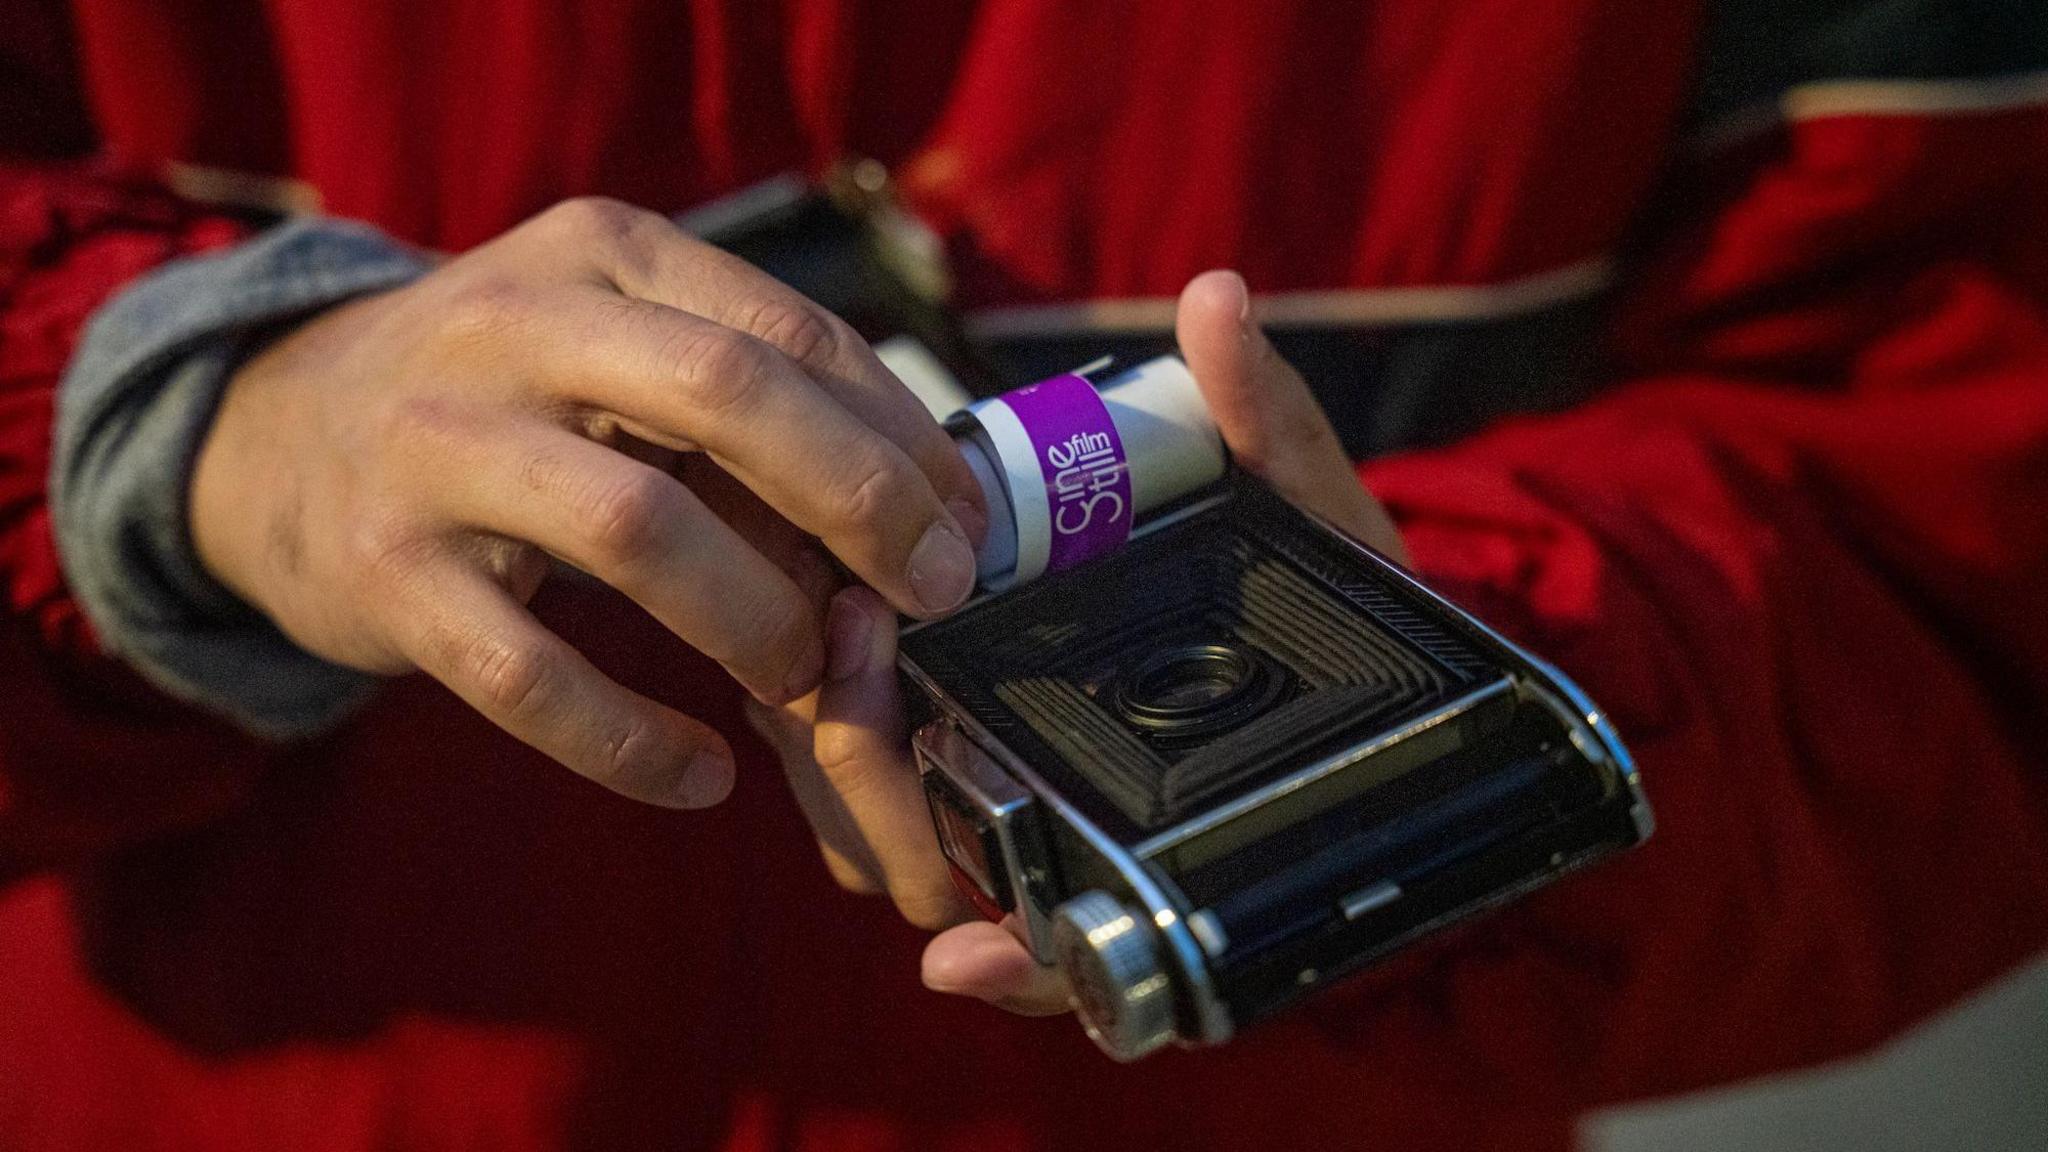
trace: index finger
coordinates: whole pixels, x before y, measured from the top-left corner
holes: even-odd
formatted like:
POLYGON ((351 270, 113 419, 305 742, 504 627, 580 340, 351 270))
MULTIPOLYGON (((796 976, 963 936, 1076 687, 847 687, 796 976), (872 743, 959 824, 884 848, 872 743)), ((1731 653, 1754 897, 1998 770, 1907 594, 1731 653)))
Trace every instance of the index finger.
POLYGON ((582 285, 550 297, 552 310, 532 317, 527 370, 548 403, 584 406, 699 447, 782 517, 813 536, 901 610, 925 617, 947 613, 968 598, 975 579, 975 559, 957 499, 945 502, 900 448, 837 401, 771 344, 683 310, 582 285))
POLYGON ((557 209, 582 256, 591 259, 621 294, 683 311, 765 341, 796 364, 843 407, 898 447, 921 471, 942 502, 952 509, 972 544, 981 545, 987 523, 981 490, 953 443, 922 404, 846 323, 777 279, 736 256, 694 237, 660 215, 612 201, 573 201, 557 209))
POLYGON ((646 225, 652 242, 615 264, 615 278, 623 292, 697 314, 765 340, 801 366, 846 408, 898 446, 926 476, 943 501, 954 507, 972 543, 981 545, 987 527, 982 492, 951 439, 917 397, 880 361, 868 344, 841 319, 758 268, 663 221, 646 225))

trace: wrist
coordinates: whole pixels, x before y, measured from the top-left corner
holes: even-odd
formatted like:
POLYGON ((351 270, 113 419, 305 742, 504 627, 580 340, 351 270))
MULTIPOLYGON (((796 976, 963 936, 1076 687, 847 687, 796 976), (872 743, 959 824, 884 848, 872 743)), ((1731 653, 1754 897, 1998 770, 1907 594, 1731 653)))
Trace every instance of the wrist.
POLYGON ((263 610, 262 527, 283 504, 263 469, 289 458, 287 445, 263 445, 261 436, 288 430, 259 414, 273 388, 245 350, 298 317, 418 278, 425 262, 387 238, 348 222, 309 218, 288 223, 211 258, 174 262, 143 277, 97 311, 67 369, 58 404, 50 511, 65 574, 104 651, 122 658, 167 692, 229 716, 253 731, 282 736, 308 734, 330 725, 367 692, 370 680, 300 649, 263 610))
POLYGON ((402 289, 392 288, 349 299, 303 319, 258 347, 229 375, 210 425, 195 456, 187 500, 188 527, 196 559, 210 576, 247 604, 270 618, 298 577, 305 471, 314 455, 304 450, 297 437, 318 426, 320 403, 317 381, 322 380, 361 338, 362 328, 384 299, 402 289))
POLYGON ((266 524, 276 521, 271 502, 278 496, 277 485, 290 480, 266 464, 259 430, 274 422, 266 418, 265 356, 259 353, 231 374, 195 458, 187 498, 188 527, 195 557, 205 572, 244 602, 262 611, 264 600, 259 583, 260 541, 266 524))

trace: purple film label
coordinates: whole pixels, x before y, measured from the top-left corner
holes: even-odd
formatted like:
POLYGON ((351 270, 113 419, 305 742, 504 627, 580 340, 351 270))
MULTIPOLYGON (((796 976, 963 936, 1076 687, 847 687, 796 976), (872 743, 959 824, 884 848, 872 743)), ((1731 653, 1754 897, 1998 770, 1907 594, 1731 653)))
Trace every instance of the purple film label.
POLYGON ((1099 393, 1086 378, 1070 372, 1003 395, 1002 399, 1019 420, 1030 439, 1044 483, 1051 531, 1046 571, 1059 571, 1121 546, 1128 538, 1135 518, 1129 472, 1121 438, 1099 393))

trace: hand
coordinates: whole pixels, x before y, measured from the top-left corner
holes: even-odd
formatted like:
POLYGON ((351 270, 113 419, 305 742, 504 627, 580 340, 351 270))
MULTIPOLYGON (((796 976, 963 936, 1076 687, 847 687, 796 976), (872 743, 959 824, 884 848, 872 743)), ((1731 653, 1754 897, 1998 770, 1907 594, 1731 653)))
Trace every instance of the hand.
MULTIPOLYGON (((753 708, 754 723, 777 747, 835 879, 855 892, 887 891, 909 921, 940 932, 924 953, 923 980, 935 990, 974 996, 1017 1012, 1039 1014, 1066 1010, 1067 992, 1054 970, 1039 967, 1009 927, 980 920, 955 891, 932 830, 903 728, 895 672, 895 617, 873 593, 850 588, 833 598, 829 612, 828 672, 818 694, 781 709, 753 708)), ((1233 272, 1210 272, 1192 280, 1181 296, 1176 324, 1179 346, 1236 461, 1293 500, 1403 564, 1407 556, 1392 522, 1363 486, 1303 380, 1276 352, 1252 319, 1245 283, 1233 272)))
POLYGON ((978 488, 948 437, 848 327, 767 275, 683 233, 659 216, 610 201, 568 201, 401 289, 333 308, 274 342, 236 373, 197 462, 189 513, 197 554, 215 575, 310 652, 351 667, 389 675, 422 668, 512 734, 581 773, 630 797, 679 808, 716 803, 731 787, 732 753, 717 732, 612 682, 525 611, 552 554, 628 594, 682 639, 721 662, 757 699, 779 704, 812 692, 826 666, 820 612, 832 582, 818 542, 902 612, 929 617, 954 609, 972 590, 973 551, 987 524, 978 488))

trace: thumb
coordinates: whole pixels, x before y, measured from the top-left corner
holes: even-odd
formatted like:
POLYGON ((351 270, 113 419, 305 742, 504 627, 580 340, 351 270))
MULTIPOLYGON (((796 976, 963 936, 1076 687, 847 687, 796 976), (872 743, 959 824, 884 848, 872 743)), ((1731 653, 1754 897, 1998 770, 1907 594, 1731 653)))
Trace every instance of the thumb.
POLYGON ((1234 271, 1208 271, 1192 279, 1179 298, 1176 329, 1179 346, 1224 440, 1238 463, 1301 507, 1319 515, 1400 563, 1407 556, 1390 518, 1358 480, 1353 464, 1303 378, 1280 356, 1253 318, 1250 295, 1242 277, 1234 271))

